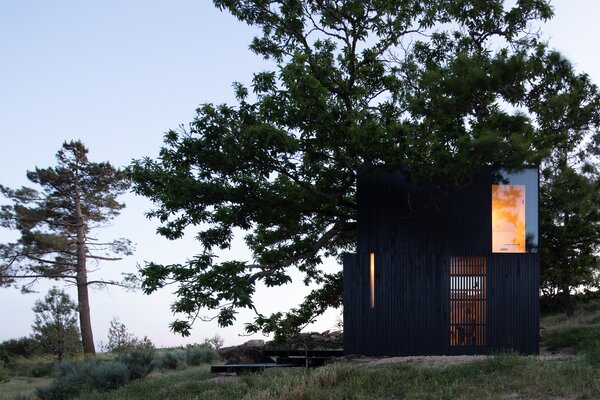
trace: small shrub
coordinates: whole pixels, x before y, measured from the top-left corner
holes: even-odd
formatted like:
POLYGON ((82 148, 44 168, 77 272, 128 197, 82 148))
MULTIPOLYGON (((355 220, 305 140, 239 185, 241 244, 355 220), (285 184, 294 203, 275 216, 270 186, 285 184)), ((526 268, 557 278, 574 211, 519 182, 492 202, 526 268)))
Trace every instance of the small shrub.
POLYGON ((310 382, 309 386, 334 387, 338 386, 351 377, 355 372, 350 366, 342 364, 333 364, 314 370, 310 376, 310 382))
POLYGON ((54 362, 50 361, 45 361, 47 362, 38 362, 33 368, 31 372, 31 376, 34 377, 44 377, 49 376, 53 373, 54 362))
POLYGON ((186 358, 187 364, 197 366, 197 365, 206 364, 212 363, 219 360, 219 356, 217 351, 212 348, 201 346, 195 346, 186 348, 186 358))
POLYGON ((44 357, 38 356, 29 358, 21 357, 12 358, 9 362, 6 363, 6 369, 14 376, 39 377, 50 375, 55 361, 50 357, 44 357))
POLYGON ((126 363, 121 361, 116 361, 100 362, 93 359, 89 359, 84 362, 80 362, 72 360, 59 363, 54 367, 54 381, 49 386, 36 389, 36 395, 43 400, 57 400, 70 399, 79 396, 82 392, 87 391, 95 390, 103 392, 117 388, 129 382, 131 373, 130 369, 126 363))
POLYGON ((591 365, 596 368, 600 368, 600 337, 597 340, 587 346, 584 351, 584 356, 587 362, 591 365))
POLYGON ((89 383, 92 388, 99 391, 106 391, 115 389, 128 383, 129 370, 126 364, 120 361, 109 361, 111 362, 98 363, 91 372, 89 383))
POLYGON ((50 386, 36 388, 35 392, 36 396, 42 400, 65 400, 73 398, 77 396, 81 391, 83 389, 81 385, 75 381, 62 379, 63 380, 56 380, 49 385, 50 386))
POLYGON ((55 364, 53 371, 53 376, 57 379, 64 378, 71 375, 76 375, 82 373, 86 373, 92 368, 96 361, 92 359, 89 359, 84 362, 79 361, 75 360, 68 360, 60 362, 55 364))
POLYGON ((544 334, 543 340, 546 346, 551 350, 568 347, 574 347, 580 352, 595 342, 600 338, 600 325, 581 325, 566 328, 546 330, 544 334))
POLYGON ((90 359, 83 362, 72 360, 65 361, 55 364, 53 371, 54 381, 48 386, 36 389, 36 395, 43 400, 58 400, 69 399, 75 397, 88 387, 91 374, 99 363, 96 360, 90 359))
POLYGON ((10 378, 7 370, 5 369, 3 361, 0 361, 0 382, 4 382, 9 380, 10 378))
POLYGON ((6 363, 16 358, 23 357, 30 357, 34 355, 37 347, 37 343, 34 339, 26 337, 15 339, 11 339, 4 341, 0 343, 0 359, 6 363))
POLYGON ((182 369, 186 368, 186 353, 183 351, 177 350, 179 351, 166 351, 159 356, 159 357, 155 359, 155 366, 162 370, 171 370, 182 369))
POLYGON ((102 347, 107 351, 114 353, 121 353, 141 349, 153 349, 156 347, 146 335, 141 339, 132 334, 122 322, 116 317, 111 320, 108 335, 108 343, 102 347))
POLYGON ((202 345, 202 346, 210 348, 217 350, 221 348, 222 347, 224 342, 223 338, 220 335, 216 334, 211 338, 204 338, 202 345))
POLYGON ((154 361, 155 353, 153 349, 140 349, 125 353, 119 354, 116 360, 122 362, 128 367, 129 375, 129 380, 133 380, 140 379, 146 376, 153 370, 155 365, 154 361))

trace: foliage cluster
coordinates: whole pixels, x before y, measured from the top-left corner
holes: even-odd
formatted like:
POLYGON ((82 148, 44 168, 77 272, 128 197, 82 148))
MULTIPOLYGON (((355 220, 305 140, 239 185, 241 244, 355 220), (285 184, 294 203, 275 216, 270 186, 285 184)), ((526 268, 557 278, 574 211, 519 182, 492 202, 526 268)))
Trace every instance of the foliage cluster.
POLYGON ((219 360, 219 354, 215 349, 205 344, 201 344, 199 345, 189 345, 184 348, 165 350, 160 352, 155 359, 155 365, 158 369, 165 370, 179 370, 187 368, 187 366, 197 366, 199 365, 213 363, 219 360))
POLYGON ((55 363, 55 358, 50 356, 31 356, 29 357, 17 357, 12 359, 5 364, 5 367, 10 375, 14 377, 43 377, 51 375, 53 367, 55 363))
POLYGON ((4 382, 9 380, 10 377, 8 372, 5 367, 5 363, 2 361, 0 361, 0 382, 4 382))
POLYGON ((128 189, 128 183, 122 172, 107 162, 91 162, 87 156, 88 150, 81 141, 64 142, 56 156, 57 166, 47 168, 36 168, 27 172, 27 179, 39 188, 24 187, 13 189, 0 185, 0 193, 11 202, 0 207, 0 226, 18 231, 20 235, 15 243, 0 243, 0 286, 21 285, 22 289, 27 290, 40 279, 60 280, 75 285, 78 293, 79 323, 84 353, 95 354, 91 322, 88 287, 111 285, 126 285, 131 282, 127 279, 121 282, 102 279, 90 279, 89 262, 112 261, 132 253, 132 245, 128 239, 121 238, 105 242, 93 237, 92 232, 117 216, 125 205, 117 201, 117 197, 128 189))
POLYGON ((56 357, 58 361, 62 361, 65 356, 69 357, 82 351, 81 338, 77 320, 78 312, 78 307, 63 290, 53 287, 48 293, 43 300, 37 300, 33 308, 34 313, 33 336, 39 347, 39 350, 44 354, 50 354, 56 357))
POLYGON ((36 353, 37 345, 35 339, 28 337, 20 337, 22 338, 9 339, 4 341, 0 343, 0 360, 6 362, 17 357, 30 357, 36 353))
POLYGON ((139 348, 132 351, 119 353, 114 359, 102 361, 97 358, 82 361, 70 360, 55 364, 53 375, 54 379, 50 385, 38 388, 35 393, 41 400, 54 399, 70 399, 89 392, 102 393, 112 390, 124 385, 144 378, 156 369, 164 371, 183 370, 190 365, 196 366, 218 360, 218 353, 213 349, 203 346, 190 346, 185 349, 157 350, 149 348, 139 348))
POLYGON ((224 341, 222 337, 220 335, 216 334, 211 338, 207 338, 209 337, 204 338, 202 343, 199 345, 193 344, 195 345, 188 345, 188 347, 195 347, 199 346, 201 347, 205 347, 216 350, 220 349, 223 345, 224 341))
POLYGON ((108 340, 107 344, 102 346, 106 352, 110 352, 117 353, 130 352, 134 350, 145 349, 153 349, 156 347, 146 335, 141 339, 136 336, 128 330, 124 323, 120 322, 116 317, 111 320, 108 333, 108 340))
POLYGON ((213 363, 219 360, 219 356, 218 352, 214 349, 209 347, 203 346, 190 346, 186 348, 186 361, 188 365, 195 366, 213 363))
POLYGON ((38 388, 35 393, 41 400, 58 400, 74 398, 83 392, 95 391, 102 392, 115 389, 133 380, 143 378, 152 371, 152 357, 149 364, 140 365, 148 361, 146 354, 139 354, 145 350, 141 350, 138 354, 133 354, 108 361, 100 361, 96 359, 88 359, 83 362, 72 360, 66 361, 56 364, 53 375, 54 379, 50 385, 38 388))
POLYGON ((574 287, 590 283, 599 266, 595 251, 600 247, 600 183, 596 157, 600 152, 600 94, 587 75, 579 72, 532 29, 552 16, 552 6, 545 0, 506 2, 502 0, 448 2, 435 0, 395 2, 368 0, 283 2, 251 0, 214 0, 215 5, 260 30, 249 46, 254 53, 273 62, 273 70, 254 73, 250 86, 234 83, 236 104, 201 104, 191 124, 167 132, 158 158, 134 160, 129 170, 135 192, 151 199, 157 206, 147 214, 161 222, 158 232, 169 239, 179 239, 189 227, 196 229, 202 251, 184 263, 161 264, 149 262, 142 270, 144 291, 149 294, 173 282, 180 284, 172 311, 188 317, 172 322, 172 330, 187 335, 201 308, 215 310, 220 325, 232 325, 238 309, 252 309, 257 315, 245 330, 286 336, 297 332, 329 308, 342 305, 342 274, 321 268, 326 257, 338 257, 355 246, 357 219, 356 179, 359 171, 400 171, 412 182, 460 186, 480 168, 519 169, 526 165, 541 166, 542 188, 544 260, 543 288, 550 292, 562 291, 567 298, 574 287), (288 311, 262 315, 252 300, 258 284, 277 286, 291 283, 293 268, 302 273, 302 284, 315 285, 301 304, 288 311), (228 249, 240 234, 252 255, 247 259, 220 261, 218 252, 228 249))
POLYGON ((183 350, 176 349, 174 350, 167 350, 159 353, 157 357, 154 361, 158 369, 165 370, 179 370, 187 368, 187 352, 183 350))
POLYGON ((148 375, 155 368, 155 350, 148 348, 141 348, 143 349, 138 349, 127 352, 121 353, 117 356, 116 360, 125 364, 128 368, 128 376, 130 381, 133 380, 140 379, 148 375))
MULTIPOLYGON (((209 369, 195 368, 152 377, 140 382, 134 382, 106 395, 105 400, 169 399, 174 400, 197 398, 209 400, 226 400, 230 399, 261 400, 288 399, 292 400, 323 399, 388 399, 392 398, 413 399, 496 399, 505 397, 535 399, 556 398, 594 398, 600 389, 599 371, 591 366, 583 359, 577 358, 559 361, 544 361, 512 354, 501 354, 488 359, 445 367, 434 367, 412 363, 387 364, 366 368, 354 365, 341 363, 314 369, 270 370, 260 374, 249 374, 228 382, 216 382, 210 379, 209 369)), ((85 394, 81 400, 98 400, 97 396, 85 394)))

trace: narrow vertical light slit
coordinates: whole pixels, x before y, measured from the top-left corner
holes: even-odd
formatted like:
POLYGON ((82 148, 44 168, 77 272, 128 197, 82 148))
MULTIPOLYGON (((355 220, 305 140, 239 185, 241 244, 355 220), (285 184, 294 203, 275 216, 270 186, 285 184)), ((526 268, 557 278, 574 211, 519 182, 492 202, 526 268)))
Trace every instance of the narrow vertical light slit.
POLYGON ((375 257, 374 253, 370 253, 370 308, 374 308, 375 298, 375 292, 374 288, 375 280, 375 257))

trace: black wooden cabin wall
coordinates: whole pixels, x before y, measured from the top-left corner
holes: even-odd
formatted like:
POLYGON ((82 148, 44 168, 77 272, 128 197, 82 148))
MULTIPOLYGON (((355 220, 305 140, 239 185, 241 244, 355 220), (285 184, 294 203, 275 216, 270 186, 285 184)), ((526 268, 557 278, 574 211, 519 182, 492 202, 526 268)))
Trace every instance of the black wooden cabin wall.
POLYGON ((539 255, 535 253, 527 254, 494 254, 489 257, 488 288, 488 318, 489 346, 498 351, 513 349, 526 354, 538 354, 539 347, 539 255))
POLYGON ((358 180, 358 233, 357 253, 374 252, 380 253, 391 252, 427 252, 483 255, 491 252, 491 175, 478 175, 467 185, 456 189, 438 188, 431 185, 419 188, 407 182, 401 174, 397 173, 380 174, 360 174, 358 180))
POLYGON ((383 355, 393 356, 426 355, 486 354, 497 351, 514 350, 526 354, 537 354, 539 350, 539 302, 538 298, 539 278, 539 254, 496 254, 486 256, 486 342, 484 346, 451 346, 450 341, 450 260, 453 256, 429 253, 414 254, 406 253, 386 253, 375 256, 375 308, 370 308, 369 254, 346 254, 344 258, 344 349, 346 354, 383 355))
POLYGON ((358 180, 358 227, 357 254, 346 254, 344 258, 344 349, 346 354, 385 355, 483 354, 510 349, 529 354, 537 354, 539 347, 539 257, 537 253, 515 254, 491 254, 491 176, 483 174, 473 179, 472 184, 452 190, 430 186, 418 188, 408 182, 399 174, 385 174, 360 174, 358 180), (486 310, 486 346, 450 346, 450 261, 451 257, 486 257, 486 310), (370 307, 369 255, 375 253, 375 308, 370 307))

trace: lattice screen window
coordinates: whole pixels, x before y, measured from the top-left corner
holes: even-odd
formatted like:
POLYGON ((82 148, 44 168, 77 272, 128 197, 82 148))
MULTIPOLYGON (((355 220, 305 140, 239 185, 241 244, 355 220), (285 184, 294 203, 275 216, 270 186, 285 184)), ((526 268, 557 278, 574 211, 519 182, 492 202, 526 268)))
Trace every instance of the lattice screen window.
POLYGON ((452 257, 450 263, 450 345, 455 346, 486 346, 486 257, 452 257))

